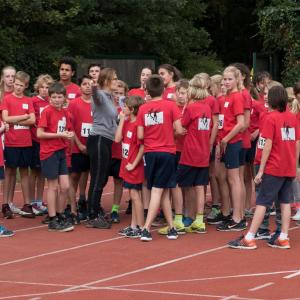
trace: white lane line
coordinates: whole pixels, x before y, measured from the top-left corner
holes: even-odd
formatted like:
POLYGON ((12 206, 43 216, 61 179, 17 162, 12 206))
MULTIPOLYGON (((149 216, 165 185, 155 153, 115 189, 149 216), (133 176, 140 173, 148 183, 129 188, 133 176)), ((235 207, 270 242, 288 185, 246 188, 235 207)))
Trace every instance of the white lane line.
POLYGON ((18 284, 25 285, 33 285, 46 286, 63 287, 69 287, 73 285, 62 284, 50 283, 46 283, 30 282, 16 281, 0 280, 0 283, 18 284))
POLYGON ((87 287, 92 285, 101 283, 124 277, 131 275, 158 268, 171 264, 184 260, 185 260, 202 255, 213 252, 228 248, 227 244, 224 246, 218 247, 198 252, 188 255, 180 257, 175 259, 169 260, 156 264, 155 264, 141 268, 128 272, 123 273, 109 277, 104 278, 94 281, 79 285, 73 287, 68 289, 66 289, 66 291, 81 288, 87 287))
POLYGON ((263 273, 253 273, 243 274, 224 276, 211 277, 201 278, 195 278, 176 280, 162 281, 150 282, 146 282, 131 284, 119 285, 113 286, 109 286, 110 288, 129 287, 148 286, 153 285, 164 284, 179 283, 188 282, 209 281, 214 280, 231 279, 238 278, 257 277, 268 276, 273 275, 290 273, 294 273, 296 271, 294 270, 290 270, 288 271, 279 271, 263 273))
POLYGON ((251 292, 259 290, 265 288, 269 286, 274 285, 274 282, 270 282, 266 283, 262 285, 257 286, 253 288, 249 289, 250 292, 251 290, 251 292))
POLYGON ((47 225, 41 225, 37 226, 31 227, 26 228, 13 230, 15 232, 20 232, 32 230, 42 228, 47 227, 47 225))
POLYGON ((300 275, 300 270, 295 271, 294 273, 284 277, 282 278, 288 279, 293 278, 300 275))
POLYGON ((223 300, 237 299, 241 299, 237 297, 239 296, 235 295, 230 295, 232 296, 225 297, 220 299, 223 300))

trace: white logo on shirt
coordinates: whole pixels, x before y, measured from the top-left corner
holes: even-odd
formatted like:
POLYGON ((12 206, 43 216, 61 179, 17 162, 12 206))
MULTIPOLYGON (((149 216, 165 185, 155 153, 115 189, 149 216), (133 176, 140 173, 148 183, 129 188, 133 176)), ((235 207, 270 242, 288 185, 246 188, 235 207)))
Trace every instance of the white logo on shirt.
POLYGON ((285 128, 281 128, 281 136, 283 141, 290 141, 290 140, 294 141, 295 139, 295 128, 283 127, 285 128))
POLYGON ((132 132, 131 131, 127 131, 127 138, 130 138, 131 140, 132 136, 132 132))
POLYGON ((57 129, 57 133, 61 133, 65 131, 66 129, 66 119, 64 116, 61 121, 60 119, 58 122, 57 129))
POLYGON ((69 93, 68 96, 69 99, 74 99, 76 96, 76 94, 74 93, 69 93))
POLYGON ((167 95, 167 99, 172 99, 173 97, 173 93, 168 93, 167 95))
POLYGON ((164 123, 163 116, 163 112, 151 112, 147 114, 145 114, 145 126, 157 125, 162 124, 164 123))
POLYGON ((81 130, 81 136, 84 137, 88 137, 90 134, 91 128, 92 130, 92 124, 90 123, 82 123, 81 130))
POLYGON ((28 109, 28 104, 27 103, 23 103, 22 106, 23 109, 28 109))
POLYGON ((199 118, 198 121, 198 130, 209 130, 210 128, 210 123, 211 119, 207 118, 199 118))
POLYGON ((125 143, 122 143, 122 157, 126 159, 128 159, 130 145, 125 143))
POLYGON ((223 114, 219 114, 218 125, 218 129, 222 129, 224 125, 224 115, 223 114))
POLYGON ((224 104, 225 105, 223 106, 227 108, 229 106, 229 102, 225 102, 224 104))
POLYGON ((260 136, 257 144, 257 148, 259 149, 263 149, 265 145, 266 141, 266 139, 260 136))

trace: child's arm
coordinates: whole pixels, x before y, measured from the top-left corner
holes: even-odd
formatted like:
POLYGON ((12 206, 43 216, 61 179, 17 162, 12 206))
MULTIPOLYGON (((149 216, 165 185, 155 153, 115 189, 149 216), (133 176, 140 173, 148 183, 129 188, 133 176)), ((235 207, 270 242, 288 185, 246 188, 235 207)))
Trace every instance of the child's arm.
POLYGON ((142 126, 138 126, 137 131, 137 135, 139 140, 143 140, 144 138, 144 127, 142 126))
POLYGON ((258 184, 261 182, 264 171, 266 164, 267 161, 269 157, 272 147, 272 140, 267 138, 262 152, 262 156, 259 170, 255 178, 254 177, 254 181, 257 185, 258 184))
POLYGON ((74 132, 74 140, 77 146, 82 153, 87 154, 87 147, 83 144, 82 144, 76 134, 74 132))
POLYGON ((15 116, 9 116, 7 110, 3 110, 2 113, 2 117, 3 121, 9 124, 16 124, 30 119, 30 115, 32 114, 26 114, 15 116))
POLYGON ((134 170, 141 160, 143 156, 144 152, 144 145, 140 145, 138 153, 134 161, 135 162, 129 163, 127 164, 125 168, 129 171, 130 171, 134 170))
POLYGON ((125 120, 125 116, 122 110, 119 115, 119 124, 116 131, 115 136, 115 141, 116 143, 120 143, 122 140, 122 133, 124 125, 125 120))
POLYGON ((29 115, 29 119, 19 122, 18 123, 19 125, 26 126, 34 125, 36 120, 35 114, 34 113, 30 113, 29 115))
POLYGON ((216 139, 218 131, 218 120, 219 118, 217 114, 214 114, 212 117, 213 126, 211 131, 210 142, 210 151, 212 151, 214 143, 216 139))
POLYGON ((70 131, 65 131, 58 133, 45 132, 45 129, 41 127, 40 126, 37 130, 37 137, 41 139, 51 139, 58 138, 73 139, 74 135, 74 132, 70 131))
POLYGON ((181 120, 180 119, 176 119, 178 120, 174 121, 173 126, 175 130, 175 133, 178 135, 182 135, 186 134, 186 128, 185 130, 182 126, 181 120))

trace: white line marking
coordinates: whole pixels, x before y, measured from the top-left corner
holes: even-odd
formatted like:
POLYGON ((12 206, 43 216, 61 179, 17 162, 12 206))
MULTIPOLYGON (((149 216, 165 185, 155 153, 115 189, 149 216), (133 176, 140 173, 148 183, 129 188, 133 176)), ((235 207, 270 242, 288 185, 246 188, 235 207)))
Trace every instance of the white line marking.
POLYGON ((241 299, 237 297, 239 296, 235 295, 230 295, 232 296, 225 297, 220 299, 223 300, 237 299, 241 299))
POLYGON ((293 278, 300 275, 300 270, 295 271, 294 273, 284 277, 282 278, 288 279, 293 278))
POLYGON ((15 232, 20 232, 27 231, 35 229, 43 228, 47 226, 48 225, 38 225, 40 226, 36 226, 27 228, 12 230, 15 232))
POLYGON ((63 287, 69 287, 73 285, 62 284, 50 283, 45 283, 31 282, 15 281, 0 280, 0 283, 18 284, 29 285, 35 285, 46 286, 63 287))
POLYGON ((274 282, 268 282, 270 283, 266 283, 262 285, 257 286, 253 288, 249 289, 250 292, 251 290, 251 292, 259 290, 269 286, 274 285, 274 282))
POLYGON ((30 300, 40 300, 42 298, 38 297, 33 298, 29 299, 30 300))
POLYGON ((100 283, 123 277, 134 274, 140 273, 146 271, 151 270, 162 267, 163 266, 171 264, 184 260, 188 259, 205 254, 228 248, 227 244, 224 246, 218 247, 198 252, 188 255, 174 259, 165 261, 160 263, 151 265, 146 267, 123 273, 109 277, 104 278, 94 281, 79 285, 73 287, 65 290, 72 290, 84 287, 88 287, 88 286, 100 283))
POLYGON ((146 282, 131 284, 119 285, 113 286, 109 286, 110 288, 129 287, 142 286, 146 286, 162 284, 178 283, 189 282, 205 281, 216 280, 225 279, 254 277, 265 276, 273 275, 291 273, 295 273, 294 269, 289 271, 268 272, 266 273, 257 273, 241 274, 237 275, 221 276, 214 277, 198 278, 194 278, 178 280, 161 281, 151 282, 146 282))

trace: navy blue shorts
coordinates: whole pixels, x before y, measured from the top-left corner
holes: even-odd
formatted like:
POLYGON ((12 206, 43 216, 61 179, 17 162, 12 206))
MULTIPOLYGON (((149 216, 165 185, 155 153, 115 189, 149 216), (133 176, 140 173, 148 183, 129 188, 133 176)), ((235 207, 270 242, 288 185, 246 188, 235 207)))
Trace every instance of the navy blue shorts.
POLYGON ((176 180, 174 180, 176 172, 176 155, 171 153, 163 152, 149 152, 145 154, 146 165, 145 170, 145 174, 147 181, 147 188, 150 189, 153 187, 160 188, 176 188, 176 180))
POLYGON ((33 140, 32 143, 32 155, 31 159, 30 168, 34 170, 39 170, 41 169, 40 154, 40 143, 37 142, 33 140))
POLYGON ((258 137, 256 140, 252 141, 251 142, 251 148, 249 149, 247 149, 245 161, 248 164, 252 164, 254 162, 256 150, 256 144, 257 146, 258 137))
POLYGON ((4 166, 0 167, 0 180, 4 180, 5 176, 4 167, 2 167, 4 166))
POLYGON ((63 149, 55 152, 48 158, 44 160, 41 160, 41 167, 42 175, 46 178, 51 180, 56 179, 61 175, 66 175, 68 174, 68 170, 66 160, 65 150, 63 149))
POLYGON ((127 189, 132 189, 141 191, 142 189, 142 183, 136 184, 132 184, 125 181, 123 181, 123 187, 127 189))
POLYGON ((246 154, 248 149, 244 148, 242 148, 239 155, 239 164, 240 166, 244 166, 246 161, 246 154))
POLYGON ((232 169, 239 168, 240 164, 240 154, 242 147, 242 141, 238 141, 238 142, 230 144, 227 144, 226 150, 224 154, 222 155, 221 160, 225 165, 225 168, 228 169, 232 169))
POLYGON ((293 198, 292 187, 292 182, 294 178, 292 177, 279 177, 267 174, 263 174, 262 181, 260 185, 259 190, 255 204, 264 206, 269 207, 276 201, 287 204, 291 202, 293 198))
POLYGON ((113 178, 118 179, 122 179, 119 175, 120 172, 121 160, 122 159, 112 158, 110 168, 109 176, 113 176, 113 178))
POLYGON ((81 153, 73 153, 71 157, 71 164, 70 173, 80 173, 84 172, 89 171, 90 167, 90 160, 88 155, 81 153))
POLYGON ((17 167, 23 168, 27 168, 30 166, 32 159, 32 147, 5 147, 4 151, 5 165, 6 167, 15 168, 19 168, 17 167))
POLYGON ((178 167, 181 156, 181 152, 177 151, 176 154, 176 166, 178 167))
POLYGON ((209 167, 196 167, 184 165, 179 165, 177 171, 177 182, 180 187, 204 186, 208 185, 209 181, 209 167))

